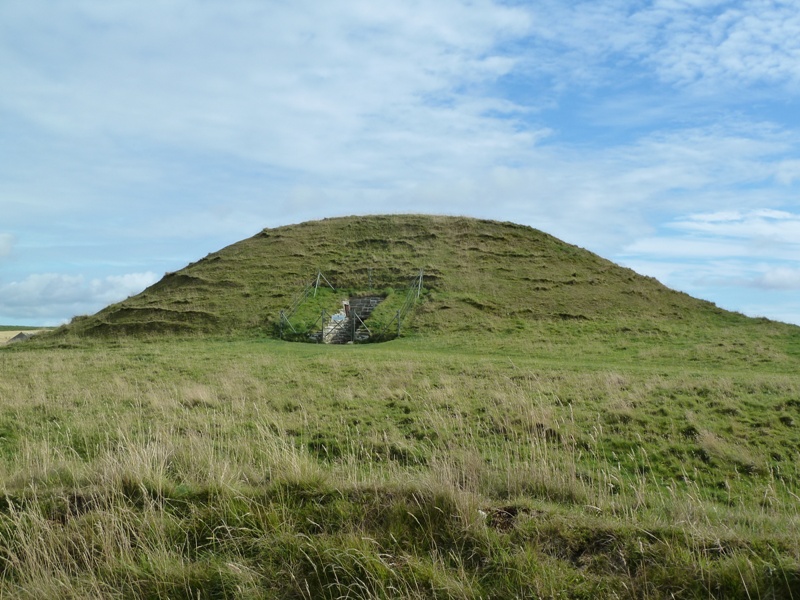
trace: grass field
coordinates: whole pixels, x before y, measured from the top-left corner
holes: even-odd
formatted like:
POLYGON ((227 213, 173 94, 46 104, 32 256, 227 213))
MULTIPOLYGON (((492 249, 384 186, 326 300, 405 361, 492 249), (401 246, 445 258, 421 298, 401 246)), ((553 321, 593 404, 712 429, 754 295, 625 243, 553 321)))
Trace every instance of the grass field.
POLYGON ((602 339, 585 338, 586 355, 570 357, 551 348, 536 355, 508 350, 458 352, 419 337, 378 345, 331 347, 268 340, 185 339, 22 344, 2 350, 0 449, 4 501, 0 524, 3 564, 2 597, 291 598, 546 598, 793 597, 800 585, 800 503, 798 492, 800 377, 766 361, 743 372, 734 365, 715 367, 709 359, 686 365, 679 356, 645 356, 631 362, 624 351, 601 354, 602 339))
MULTIPOLYGON (((220 269, 228 285, 210 275, 220 262, 253 264, 268 256, 274 272, 281 264, 272 245, 255 259, 245 249, 277 235, 272 231, 173 274, 139 296, 32 341, 0 348, 0 598, 493 598, 800 598, 800 328, 721 311, 546 237, 512 246, 520 262, 510 259, 501 242, 520 234, 520 228, 457 222, 463 245, 490 244, 459 275, 439 245, 428 248, 439 266, 399 340, 378 344, 335 346, 283 342, 273 338, 267 308, 284 305, 291 291, 257 296, 255 270, 220 269), (536 258, 549 270, 530 277, 530 250, 543 239, 555 254, 536 258), (202 311, 199 327, 175 327, 202 311)), ((336 255, 344 252, 309 225, 277 232, 287 245, 286 256, 301 252, 292 232, 336 255)), ((428 237, 413 216, 416 249, 433 240, 452 245, 446 221, 434 220, 428 237)), ((375 241, 374 222, 355 221, 375 241)), ((358 241, 349 220, 334 222, 358 241)), ((405 252, 401 236, 385 236, 405 252)))

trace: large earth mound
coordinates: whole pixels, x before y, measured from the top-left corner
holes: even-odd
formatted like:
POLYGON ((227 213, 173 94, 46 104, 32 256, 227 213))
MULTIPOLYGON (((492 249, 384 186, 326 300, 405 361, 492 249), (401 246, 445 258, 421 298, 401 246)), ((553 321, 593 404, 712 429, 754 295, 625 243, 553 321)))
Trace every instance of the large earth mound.
POLYGON ((409 331, 440 336, 459 331, 483 332, 524 330, 526 323, 547 321, 618 322, 620 326, 649 327, 668 321, 690 325, 744 319, 708 303, 669 289, 662 284, 535 229, 511 223, 459 217, 394 215, 335 218, 269 229, 216 252, 173 273, 134 297, 110 306, 93 316, 76 318, 65 330, 79 334, 125 334, 177 332, 223 334, 274 333, 281 310, 288 308, 302 286, 321 272, 336 286, 349 289, 400 289, 421 269, 424 273, 422 298, 409 321, 409 331))

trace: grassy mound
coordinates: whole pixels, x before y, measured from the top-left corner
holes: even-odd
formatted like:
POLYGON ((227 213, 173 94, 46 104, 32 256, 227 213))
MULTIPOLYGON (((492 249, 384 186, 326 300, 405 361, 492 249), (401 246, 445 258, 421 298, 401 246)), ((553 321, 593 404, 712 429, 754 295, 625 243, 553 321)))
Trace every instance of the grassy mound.
POLYGON ((272 229, 223 249, 166 277, 140 294, 89 317, 79 319, 68 328, 78 334, 185 332, 238 334, 272 332, 280 311, 289 307, 296 293, 321 270, 335 286, 356 294, 367 290, 370 280, 374 289, 401 290, 420 269, 424 270, 425 303, 414 319, 414 330, 430 336, 464 331, 496 333, 526 328, 535 321, 562 321, 630 323, 632 327, 651 327, 658 321, 696 325, 733 316, 705 303, 668 289, 664 285, 526 226, 463 218, 408 215, 338 218, 272 229))

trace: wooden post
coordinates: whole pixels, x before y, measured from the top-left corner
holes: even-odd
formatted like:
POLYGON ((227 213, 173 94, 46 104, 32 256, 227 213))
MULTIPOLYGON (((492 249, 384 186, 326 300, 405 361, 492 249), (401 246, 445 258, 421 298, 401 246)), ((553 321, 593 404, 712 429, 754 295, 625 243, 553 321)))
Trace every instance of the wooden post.
POLYGON ((397 321, 397 336, 400 337, 401 331, 401 320, 400 311, 398 310, 396 315, 397 321))
POLYGON ((325 332, 325 310, 323 309, 321 313, 321 332, 320 343, 324 344, 325 342, 324 338, 325 332))

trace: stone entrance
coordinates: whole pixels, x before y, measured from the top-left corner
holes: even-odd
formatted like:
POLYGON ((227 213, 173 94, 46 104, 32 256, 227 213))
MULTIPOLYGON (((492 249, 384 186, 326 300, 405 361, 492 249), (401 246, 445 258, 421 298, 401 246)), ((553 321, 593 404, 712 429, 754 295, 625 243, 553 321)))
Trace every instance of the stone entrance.
POLYGON ((343 306, 340 311, 332 315, 323 330, 322 343, 339 344, 363 341, 369 338, 371 333, 368 327, 365 323, 377 305, 385 299, 381 296, 360 296, 351 298, 343 302, 343 306))

